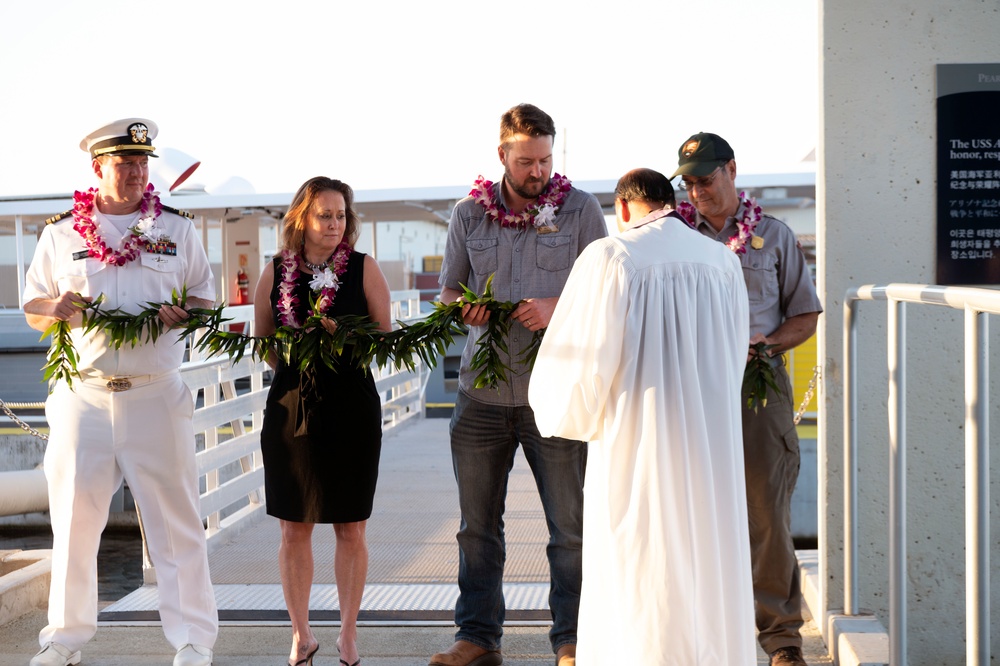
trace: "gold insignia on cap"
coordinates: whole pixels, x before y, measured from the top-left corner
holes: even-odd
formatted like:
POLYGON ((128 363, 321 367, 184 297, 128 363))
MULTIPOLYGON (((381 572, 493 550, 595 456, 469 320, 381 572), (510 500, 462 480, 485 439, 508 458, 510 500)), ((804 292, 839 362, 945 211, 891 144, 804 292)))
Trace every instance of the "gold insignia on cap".
POLYGON ((141 123, 135 123, 129 127, 129 132, 133 143, 145 144, 147 138, 148 130, 147 126, 141 123))
POLYGON ((690 140, 682 146, 682 155, 686 158, 690 158, 697 150, 699 146, 699 140, 690 140))

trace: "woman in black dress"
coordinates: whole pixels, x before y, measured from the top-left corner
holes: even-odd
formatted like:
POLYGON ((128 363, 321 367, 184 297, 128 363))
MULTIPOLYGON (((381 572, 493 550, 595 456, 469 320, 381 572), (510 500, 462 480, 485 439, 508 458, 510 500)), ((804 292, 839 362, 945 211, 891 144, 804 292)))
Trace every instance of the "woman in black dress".
MULTIPOLYGON (((341 664, 353 666, 359 663, 356 624, 367 573, 368 557, 365 531, 374 496, 381 442, 381 403, 370 371, 352 366, 345 358, 334 372, 318 362, 306 374, 284 364, 271 353, 267 361, 275 370, 266 405, 261 439, 268 513, 280 519, 282 537, 278 555, 283 591, 294 633, 289 662, 293 666, 311 665, 319 645, 308 623, 308 608, 313 575, 312 533, 315 523, 332 523, 336 537, 335 572, 342 627, 337 641, 341 664)), ((384 331, 391 331, 389 287, 375 259, 352 250, 360 228, 350 187, 340 181, 318 176, 301 185, 283 219, 282 248, 263 271, 255 293, 255 335, 271 335, 280 325, 298 328, 316 310, 326 316, 320 324, 331 333, 337 329, 331 318, 346 315, 366 315, 384 331)))

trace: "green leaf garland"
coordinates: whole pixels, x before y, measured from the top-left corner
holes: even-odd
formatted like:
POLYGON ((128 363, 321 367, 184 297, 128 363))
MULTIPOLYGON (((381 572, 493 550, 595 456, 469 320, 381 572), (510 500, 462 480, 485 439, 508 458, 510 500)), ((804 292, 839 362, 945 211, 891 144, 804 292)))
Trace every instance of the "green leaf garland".
MULTIPOLYGON (((224 304, 214 308, 186 308, 190 317, 173 328, 182 338, 195 333, 194 347, 207 358, 226 356, 236 364, 248 353, 256 361, 264 361, 273 353, 289 366, 308 373, 318 362, 336 371, 336 359, 346 355, 351 364, 367 370, 373 363, 382 368, 391 363, 398 369, 415 370, 418 360, 431 368, 454 341, 454 337, 469 332, 461 317, 464 304, 485 305, 490 314, 485 331, 476 342, 477 348, 470 368, 476 373, 475 388, 498 388, 501 382, 507 382, 511 370, 502 359, 500 352, 507 353, 506 337, 512 323, 510 317, 518 303, 496 301, 492 295, 492 274, 481 296, 462 285, 464 299, 448 304, 432 302, 433 310, 427 317, 389 332, 380 331, 367 316, 350 315, 332 318, 338 326, 332 335, 321 325, 319 316, 310 316, 299 329, 281 325, 271 336, 253 336, 226 330, 229 319, 223 316, 224 304)), ((82 328, 85 335, 100 329, 108 336, 110 346, 115 349, 156 342, 166 329, 158 313, 165 304, 186 307, 187 288, 173 291, 171 302, 159 303, 147 302, 145 308, 136 315, 119 309, 101 310, 102 296, 78 304, 83 310, 82 328)), ((78 355, 73 345, 68 322, 56 321, 41 336, 52 338, 42 379, 52 385, 60 379, 72 386, 72 379, 80 376, 77 369, 78 355)), ((520 362, 531 369, 544 331, 537 331, 520 362)))
POLYGON ((781 390, 777 384, 774 369, 771 364, 769 351, 776 346, 760 342, 750 346, 750 355, 745 370, 743 382, 743 390, 746 394, 747 407, 756 413, 767 405, 767 392, 769 388, 777 395, 781 396, 781 390))
MULTIPOLYGON (((203 331, 194 341, 195 348, 207 358, 226 355, 235 365, 248 353, 257 362, 265 361, 269 354, 275 354, 289 366, 308 374, 317 362, 335 371, 337 358, 346 355, 354 366, 367 370, 373 363, 382 369, 391 363, 398 369, 416 370, 418 360, 432 368, 457 336, 469 333, 461 317, 464 304, 484 305, 489 313, 484 332, 477 340, 470 368, 475 374, 474 387, 498 389, 514 371, 505 363, 501 354, 509 353, 506 340, 517 303, 497 301, 492 294, 492 274, 487 281, 482 295, 478 295, 462 284, 463 299, 447 304, 433 301, 433 310, 427 317, 389 332, 380 332, 367 316, 350 315, 334 318, 336 330, 332 335, 321 326, 319 316, 310 316, 301 328, 281 326, 270 336, 251 336, 225 329, 231 319, 223 317, 224 305, 214 308, 187 308, 189 318, 174 328, 182 337, 203 331)), ((82 328, 86 335, 98 329, 104 331, 113 349, 155 342, 166 331, 158 312, 163 305, 186 306, 187 287, 173 291, 171 302, 151 303, 138 314, 125 313, 121 309, 101 310, 102 295, 89 302, 76 302, 83 310, 82 328)), ((79 377, 77 366, 79 357, 72 342, 70 324, 65 321, 55 321, 41 336, 51 338, 42 380, 50 383, 50 391, 57 381, 64 380, 72 388, 73 379, 79 377)), ((743 381, 748 407, 756 413, 767 405, 768 390, 781 394, 768 353, 774 346, 762 342, 751 346, 743 381)), ((538 330, 517 362, 530 370, 533 366, 545 331, 538 330)))

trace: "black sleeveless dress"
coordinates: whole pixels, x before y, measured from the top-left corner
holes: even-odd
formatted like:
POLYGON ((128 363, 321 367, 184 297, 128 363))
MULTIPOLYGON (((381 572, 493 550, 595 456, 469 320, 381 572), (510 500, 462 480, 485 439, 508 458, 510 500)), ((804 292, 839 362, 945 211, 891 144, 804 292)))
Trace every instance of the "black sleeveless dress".
MULTIPOLYGON (((303 389, 299 370, 285 366, 279 359, 268 394, 261 433, 261 445, 264 468, 267 513, 283 520, 311 523, 340 523, 366 520, 371 516, 377 479, 381 445, 381 402, 371 373, 351 366, 347 361, 340 362, 335 373, 321 364, 314 367, 315 383, 303 389)), ((363 287, 364 254, 352 251, 333 304, 327 315, 333 318, 349 314, 368 315, 368 308, 363 287)), ((312 276, 300 270, 295 292, 298 299, 297 319, 303 322, 307 314, 312 276)), ((280 255, 274 259, 274 284, 269 297, 277 326, 277 301, 281 272, 280 255)))

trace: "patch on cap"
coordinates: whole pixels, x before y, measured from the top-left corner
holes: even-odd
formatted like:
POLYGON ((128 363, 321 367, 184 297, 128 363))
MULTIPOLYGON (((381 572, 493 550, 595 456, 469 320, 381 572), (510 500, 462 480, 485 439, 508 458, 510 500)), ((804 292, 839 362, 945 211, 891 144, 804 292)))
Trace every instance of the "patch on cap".
POLYGON ((682 146, 681 152, 684 158, 690 158, 697 150, 700 142, 697 140, 690 140, 682 146))

